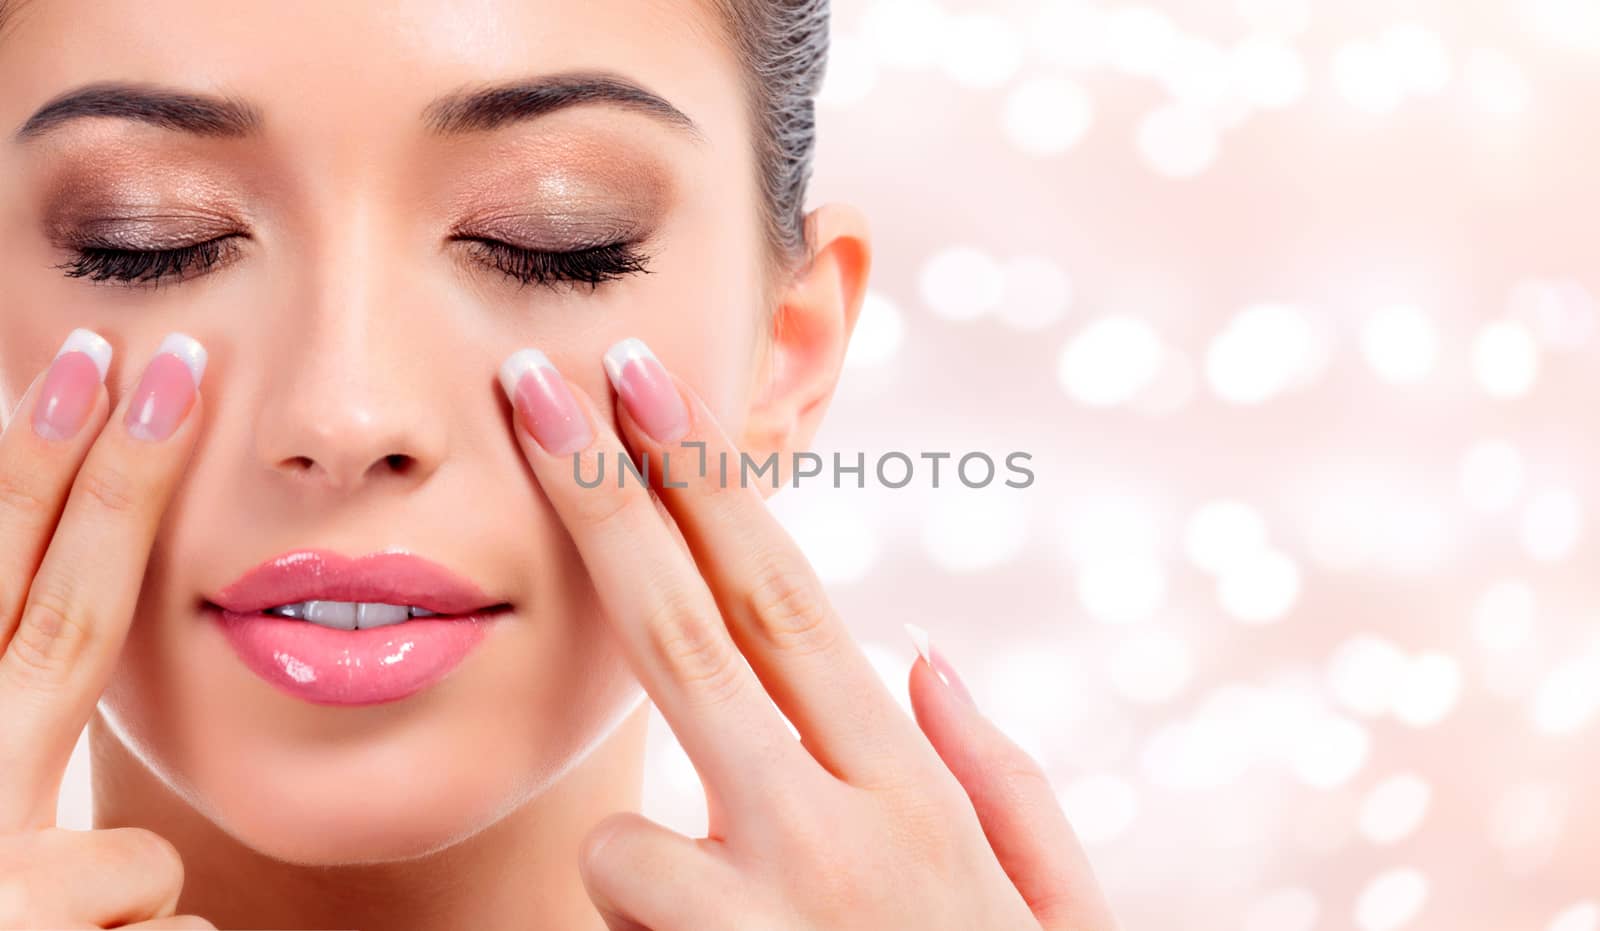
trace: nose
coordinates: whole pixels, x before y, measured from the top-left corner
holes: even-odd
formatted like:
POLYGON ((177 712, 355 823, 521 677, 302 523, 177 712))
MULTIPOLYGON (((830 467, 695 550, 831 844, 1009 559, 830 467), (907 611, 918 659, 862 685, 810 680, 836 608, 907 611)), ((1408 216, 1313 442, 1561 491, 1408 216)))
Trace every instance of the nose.
POLYGON ((445 456, 448 417, 434 400, 441 392, 429 382, 438 374, 420 354, 427 340, 394 332, 403 328, 377 326, 373 314, 348 305, 335 313, 324 306, 307 312, 290 345, 283 346, 269 362, 255 429, 256 453, 262 465, 281 476, 326 490, 348 492, 377 484, 414 486, 436 471, 445 456))

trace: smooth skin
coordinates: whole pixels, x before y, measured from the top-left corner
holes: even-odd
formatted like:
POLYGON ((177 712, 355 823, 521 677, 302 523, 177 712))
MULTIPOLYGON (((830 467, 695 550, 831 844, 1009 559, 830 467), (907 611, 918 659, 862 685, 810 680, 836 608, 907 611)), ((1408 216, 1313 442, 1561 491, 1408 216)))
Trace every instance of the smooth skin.
MULTIPOLYGON (((748 577, 707 569, 712 546, 669 493, 656 519, 680 554, 656 547, 661 574, 640 575, 636 540, 606 569, 591 553, 594 527, 560 514, 556 485, 536 479, 493 378, 496 364, 518 346, 540 347, 592 401, 591 421, 615 416, 600 356, 616 339, 642 337, 754 458, 808 448, 826 410, 866 288, 869 239, 855 211, 825 204, 810 213, 808 263, 776 262, 764 240, 741 71, 707 4, 646 0, 207 4, 184 0, 24 0, 0 35, 0 128, 10 131, 57 94, 96 81, 131 81, 249 101, 264 117, 250 138, 206 138, 111 118, 78 121, 27 142, 0 139, 0 397, 15 408, 0 439, 0 602, 6 622, 0 700, 0 926, 95 927, 192 913, 232 928, 601 928, 604 919, 681 928, 650 903, 718 909, 707 927, 828 926, 831 914, 880 929, 973 917, 1101 931, 1099 900, 1043 776, 920 661, 909 680, 922 729, 883 711, 881 688, 843 640, 837 669, 806 657, 837 623, 766 646, 741 632, 756 619, 729 609, 743 590, 768 591, 768 610, 799 606, 754 563, 748 577), (380 707, 328 709, 277 693, 240 664, 196 604, 246 569, 290 547, 326 546, 357 554, 397 545, 445 563, 516 607, 486 646, 425 693, 380 707), (649 272, 590 287, 523 287, 473 259, 451 232, 497 218, 605 220, 622 212, 648 229, 649 272), (457 139, 433 136, 419 116, 444 93, 596 68, 620 73, 671 101, 700 127, 694 135, 628 108, 593 103, 457 139), (220 221, 247 232, 237 258, 216 270, 146 287, 67 277, 56 227, 98 226, 131 213, 166 239, 188 242, 220 221), (647 717, 635 677, 656 694, 711 786, 712 840, 676 840, 625 815, 604 845, 593 834, 606 816, 639 808, 647 717), (132 445, 114 413, 155 344, 171 329, 195 335, 211 353, 204 404, 166 444, 132 445), (74 439, 47 447, 31 433, 32 380, 71 327, 95 329, 116 349, 97 412, 74 439), (54 831, 55 786, 87 718, 97 832, 54 831), (743 653, 756 678, 723 682, 640 661, 661 621, 676 645, 706 644, 705 660, 743 653), (658 615, 616 609, 652 602, 686 609, 658 615), (835 691, 868 696, 831 715, 835 691), (806 736, 796 744, 762 690, 806 736), (742 707, 750 726, 718 729, 742 707)), ((746 501, 722 520, 725 543, 776 559, 793 547, 746 501)), ((783 569, 799 598, 816 594, 809 570, 783 569)))
POLYGON ((114 410, 102 385, 87 421, 75 436, 56 440, 43 439, 29 426, 43 376, 34 380, 0 438, 0 710, 0 859, 0 928, 210 928, 202 918, 175 915, 184 869, 175 847, 150 829, 126 827, 80 832, 55 828, 57 797, 68 758, 106 685, 124 641, 159 521, 194 447, 201 406, 198 396, 178 429, 167 439, 152 442, 130 436, 123 420, 131 393, 114 410))
MULTIPOLYGON (((608 817, 592 831, 580 852, 584 885, 610 931, 779 928, 1045 929, 1049 931, 1109 931, 1116 926, 1043 771, 926 662, 915 663, 909 681, 917 725, 906 719, 830 605, 817 577, 753 488, 690 469, 650 491, 631 481, 586 489, 571 480, 571 459, 548 452, 517 417, 517 440, 583 558, 628 661, 701 773, 711 816, 706 838, 688 839, 629 811, 608 817)), ((55 799, 67 757, 117 659, 145 563, 156 527, 194 443, 198 401, 172 438, 153 443, 130 438, 101 388, 88 424, 73 438, 45 441, 15 415, 0 442, 0 646, 0 746, 13 764, 0 778, 0 927, 210 928, 202 918, 176 915, 184 871, 175 847, 151 831, 131 827, 75 833, 54 828, 55 799)), ((624 403, 616 408, 626 447, 579 383, 563 381, 590 426, 583 474, 623 453, 658 461, 700 443, 710 461, 739 453, 690 385, 672 379, 689 413, 688 433, 671 445, 651 439, 624 403)), ((37 378, 18 411, 36 403, 37 378)))
POLYGON ((576 453, 583 476, 625 453, 650 462, 654 494, 631 480, 587 488, 573 480, 573 459, 547 450, 521 417, 516 432, 531 466, 577 545, 631 666, 694 762, 708 796, 708 836, 691 840, 632 812, 609 817, 591 834, 581 855, 585 885, 612 931, 730 929, 1045 929, 1049 931, 1111 931, 1116 925, 1041 767, 980 714, 959 686, 946 682, 926 661, 914 664, 909 682, 916 724, 906 718, 838 617, 808 562, 769 511, 756 488, 693 465, 703 450, 706 462, 739 461, 739 452, 691 386, 672 380, 690 415, 687 433, 667 444, 652 438, 626 401, 617 406, 624 444, 579 384, 564 381, 587 420, 594 440, 576 453))

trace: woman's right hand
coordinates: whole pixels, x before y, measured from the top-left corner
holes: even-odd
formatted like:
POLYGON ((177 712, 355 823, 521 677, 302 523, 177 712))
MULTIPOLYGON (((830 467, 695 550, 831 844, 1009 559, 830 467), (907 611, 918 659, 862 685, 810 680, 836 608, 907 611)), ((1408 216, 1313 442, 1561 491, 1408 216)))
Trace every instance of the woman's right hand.
POLYGON ((176 334, 165 339, 133 389, 113 412, 103 383, 112 348, 90 331, 76 330, 46 372, 33 381, 0 439, 0 928, 211 928, 201 919, 175 915, 184 870, 175 848, 157 834, 140 828, 76 831, 55 828, 57 797, 67 761, 110 676, 124 642, 158 524, 194 444, 205 353, 193 339, 176 334))

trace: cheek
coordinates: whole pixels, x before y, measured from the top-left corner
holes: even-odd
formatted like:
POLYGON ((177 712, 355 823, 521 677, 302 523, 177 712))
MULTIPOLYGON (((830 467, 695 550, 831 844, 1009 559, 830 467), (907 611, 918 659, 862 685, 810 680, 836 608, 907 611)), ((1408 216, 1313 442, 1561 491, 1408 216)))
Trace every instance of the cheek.
POLYGON ((0 178, 0 230, 5 231, 6 248, 0 251, 0 320, 0 422, 8 425, 14 408, 32 380, 48 362, 64 337, 76 323, 70 322, 58 298, 53 297, 38 270, 50 263, 49 257, 34 252, 34 237, 20 235, 26 228, 26 217, 18 204, 20 199, 5 178, 0 178))
MULTIPOLYGON (((610 735, 643 697, 599 613, 591 582, 487 396, 442 399, 422 391, 412 400, 452 429, 439 470, 425 483, 363 507, 294 490, 265 468, 256 444, 259 409, 305 391, 249 368, 275 359, 279 378, 309 358, 346 358, 348 347, 319 344, 314 350, 270 350, 295 327, 280 315, 244 311, 298 306, 242 273, 216 286, 240 291, 237 302, 189 299, 191 307, 119 324, 151 344, 168 324, 190 328, 213 348, 202 439, 157 540, 127 646, 101 708, 114 733, 196 810, 249 847, 290 861, 332 863, 412 857, 476 833, 541 792, 610 735), (522 580, 527 608, 503 620, 461 667, 426 691, 390 705, 332 709, 285 696, 247 671, 198 603, 200 595, 274 553, 310 544, 365 552, 391 543, 440 556, 493 578, 522 580), (203 317, 205 304, 239 311, 225 320, 203 317), (238 320, 272 321, 258 334, 243 334, 238 320)), ((522 345, 539 346, 606 409, 612 401, 599 359, 614 341, 636 335, 698 390, 735 436, 744 415, 752 357, 765 322, 760 236, 755 223, 740 223, 744 202, 724 193, 685 206, 664 239, 650 274, 587 297, 558 299, 531 291, 523 305, 484 309, 430 277, 439 292, 414 297, 418 319, 443 312, 437 296, 456 299, 459 325, 437 332, 432 342, 474 359, 486 384, 503 355, 522 345)), ((42 365, 59 336, 41 328, 24 339, 42 365)), ((60 334, 84 321, 61 321, 60 334)))
POLYGON ((636 314, 636 332, 621 334, 641 337, 674 373, 692 384, 731 435, 736 435, 748 404, 754 360, 766 330, 770 312, 764 301, 765 283, 759 231, 745 229, 728 217, 741 215, 727 207, 719 213, 708 205, 703 210, 685 209, 685 223, 694 229, 682 237, 683 246, 674 245, 672 264, 649 276, 648 312, 636 314))
POLYGON ((247 458, 246 434, 226 427, 244 416, 223 398, 157 538, 127 644, 101 709, 113 731, 195 810, 252 849, 297 862, 339 863, 412 857, 470 836, 541 793, 611 734, 642 695, 600 615, 591 584, 572 545, 508 439, 491 443, 490 434, 503 426, 491 412, 472 424, 470 448, 458 449, 426 486, 389 498, 361 524, 358 509, 320 505, 312 495, 276 499, 271 474, 247 458), (276 690, 245 669, 200 603, 199 593, 283 547, 319 543, 365 551, 390 538, 495 579, 518 579, 517 612, 503 617, 461 666, 426 691, 392 704, 355 708, 313 706, 276 690), (348 548, 329 526, 360 526, 348 548))
POLYGON ((31 383, 49 363, 62 341, 73 327, 81 324, 68 318, 54 307, 43 305, 30 295, 24 287, 21 293, 11 292, 0 298, 5 304, 0 310, 0 395, 0 425, 8 426, 18 404, 31 383))

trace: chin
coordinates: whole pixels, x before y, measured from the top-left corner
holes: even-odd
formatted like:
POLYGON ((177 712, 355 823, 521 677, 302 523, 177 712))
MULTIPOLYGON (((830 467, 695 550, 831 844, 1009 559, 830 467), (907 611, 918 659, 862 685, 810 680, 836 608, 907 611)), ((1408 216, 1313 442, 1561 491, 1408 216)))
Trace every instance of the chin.
POLYGON ((426 689, 398 700, 360 706, 316 704, 283 692, 244 667, 220 634, 190 626, 185 637, 163 637, 163 626, 136 624, 99 710, 111 734, 182 802, 243 845, 269 858, 298 864, 331 865, 403 861, 435 853, 479 833, 547 790, 622 724, 644 695, 608 638, 592 625, 530 623, 526 618, 506 618, 462 665, 426 689))
POLYGON ((268 858, 301 865, 332 866, 406 861, 435 853, 474 836, 547 787, 547 783, 503 767, 459 765, 393 765, 390 759, 412 756, 405 748, 375 749, 371 752, 346 754, 347 759, 322 761, 298 777, 261 778, 242 771, 222 771, 184 787, 190 803, 236 841, 268 858))

